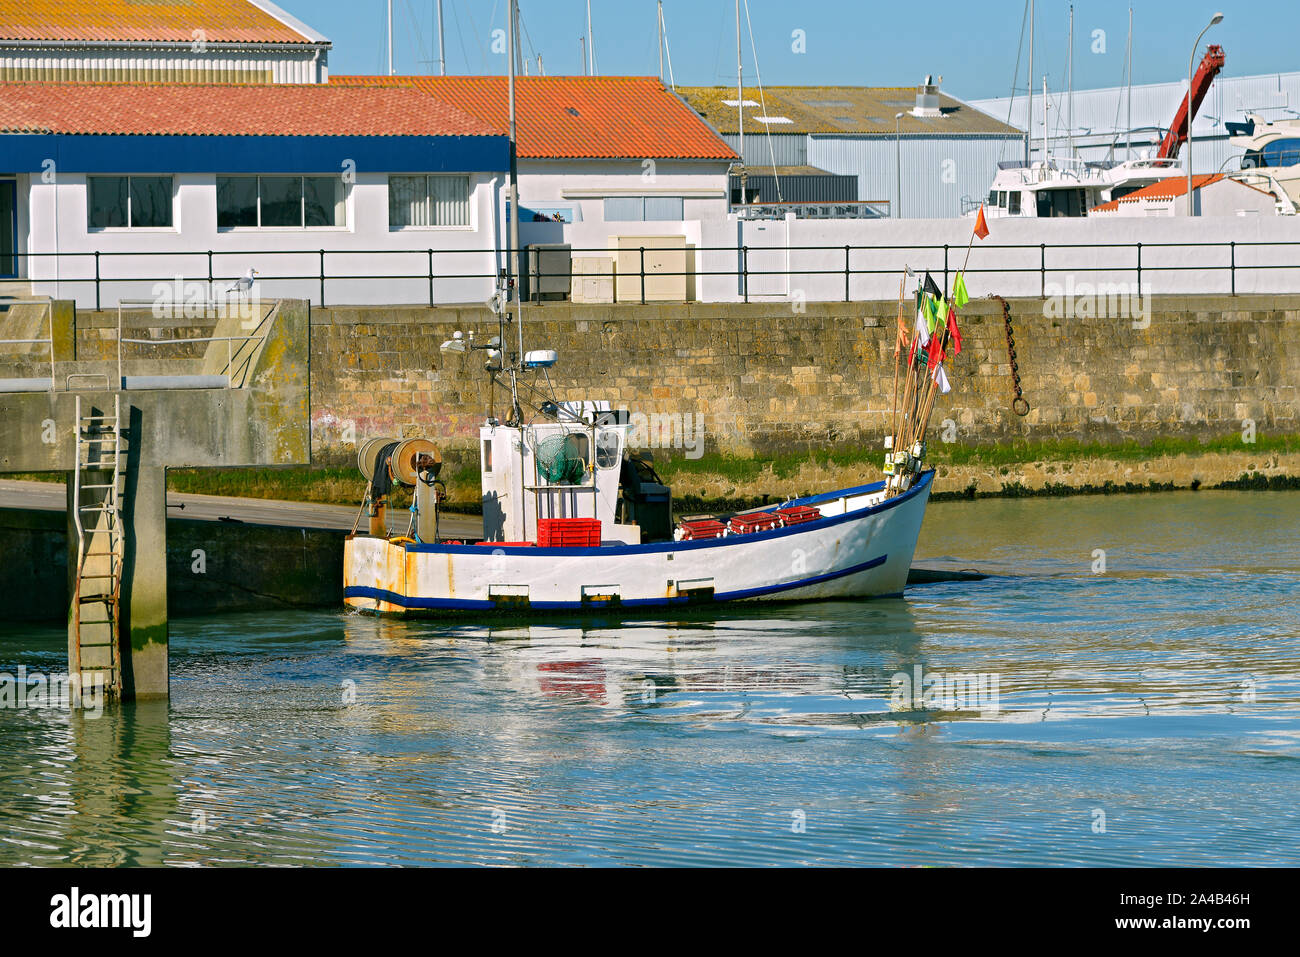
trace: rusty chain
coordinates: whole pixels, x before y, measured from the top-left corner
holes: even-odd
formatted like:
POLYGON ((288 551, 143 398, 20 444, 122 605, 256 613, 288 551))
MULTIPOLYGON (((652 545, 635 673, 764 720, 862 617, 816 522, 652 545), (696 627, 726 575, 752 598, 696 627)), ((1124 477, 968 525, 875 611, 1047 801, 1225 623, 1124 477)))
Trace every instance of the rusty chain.
POLYGON ((1010 367, 1015 393, 1012 408, 1015 413, 1022 417, 1027 415, 1030 409, 1028 402, 1024 399, 1019 372, 1009 303, 1001 296, 995 295, 991 297, 1001 304, 1004 318, 1010 367))

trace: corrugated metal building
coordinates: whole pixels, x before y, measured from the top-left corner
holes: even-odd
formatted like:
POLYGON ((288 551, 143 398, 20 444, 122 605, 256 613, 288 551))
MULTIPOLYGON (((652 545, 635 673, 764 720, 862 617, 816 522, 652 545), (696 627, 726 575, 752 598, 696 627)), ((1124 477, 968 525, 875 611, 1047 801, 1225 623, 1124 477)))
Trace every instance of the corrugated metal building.
MULTIPOLYGON (((1076 155, 1085 160, 1127 159, 1126 142, 1131 138, 1134 157, 1156 149, 1187 92, 1187 79, 1170 82, 1132 86, 1132 134, 1130 138, 1128 91, 1122 87, 1074 91, 1072 108, 1066 93, 1049 90, 1047 122, 1050 152, 1067 156, 1072 133, 1076 155)), ((1233 169, 1241 151, 1231 146, 1224 123, 1242 120, 1246 113, 1256 113, 1269 120, 1300 116, 1300 72, 1238 77, 1217 77, 1193 123, 1193 164, 1195 173, 1214 173, 1226 164, 1233 169)), ((1028 102, 1024 95, 971 101, 970 105, 991 115, 1024 130, 1028 102)), ((1041 157, 1044 120, 1040 91, 1035 91, 1032 126, 1034 160, 1041 157)), ((1009 151, 1005 159, 1024 159, 1023 143, 1018 151, 1009 151)))
POLYGON ((58 4, 34 3, 29 0, 0 0, 0 82, 325 83, 328 78, 329 40, 266 0, 194 0, 143 3, 120 0, 62 0, 58 4))
MULTIPOLYGON (((751 180, 778 167, 810 166, 829 174, 856 176, 858 202, 887 202, 891 215, 906 218, 947 218, 961 215, 963 197, 985 195, 999 159, 1020 155, 1022 132, 939 91, 935 85, 918 87, 778 87, 745 91, 743 155, 751 180)), ((678 88, 679 94, 719 131, 732 148, 741 153, 739 113, 735 90, 721 87, 678 88)))

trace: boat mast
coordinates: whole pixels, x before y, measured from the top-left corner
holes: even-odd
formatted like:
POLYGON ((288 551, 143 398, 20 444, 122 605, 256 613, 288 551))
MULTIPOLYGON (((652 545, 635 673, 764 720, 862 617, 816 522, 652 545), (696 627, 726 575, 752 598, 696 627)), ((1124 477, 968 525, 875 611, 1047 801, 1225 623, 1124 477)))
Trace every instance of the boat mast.
POLYGON ((658 45, 659 69, 659 77, 662 84, 664 77, 663 48, 663 17, 662 0, 658 0, 657 11, 658 45))
POLYGON ((393 27, 392 0, 388 0, 387 5, 387 49, 388 75, 394 75, 393 44, 393 27))
POLYGON ((586 45, 587 67, 587 75, 595 75, 594 44, 592 33, 592 28, 591 7, 590 0, 587 0, 586 9, 587 30, 586 45))
POLYGON ((1129 26, 1127 48, 1127 112, 1126 125, 1127 129, 1126 140, 1126 160, 1132 160, 1132 57, 1133 35, 1132 27, 1133 9, 1129 7, 1129 26))
MULTIPOLYGON (((521 287, 519 267, 519 222, 520 218, 518 182, 516 103, 516 72, 515 51, 518 38, 516 30, 517 12, 517 0, 508 0, 508 62, 509 136, 510 249, 510 273, 513 283, 509 294, 513 304, 513 317, 517 328, 518 342, 518 354, 515 362, 510 364, 512 403, 512 417, 521 424, 522 416, 518 400, 517 373, 523 361, 522 308, 520 294, 521 287)), ((504 355, 505 344, 503 340, 499 345, 504 355)))
POLYGON ((446 76, 443 8, 443 4, 442 0, 437 0, 437 19, 439 59, 440 75, 446 76))
POLYGON ((1048 134, 1048 95, 1047 78, 1044 74, 1043 81, 1043 158, 1045 163, 1048 159, 1049 155, 1048 134))
POLYGON ((1033 110, 1033 78, 1035 0, 1030 0, 1030 19, 1029 52, 1027 79, 1028 100, 1026 118, 1026 166, 1032 165, 1032 132, 1033 110))
POLYGON ((1067 80, 1067 94, 1066 113, 1067 151, 1070 159, 1074 159, 1073 126, 1073 47, 1074 26, 1073 3, 1069 8, 1069 40, 1067 80))
POLYGON ((740 0, 736 0, 735 6, 736 14, 737 89, 737 106, 739 135, 740 175, 740 205, 744 206, 747 201, 747 168, 745 159, 744 140, 744 126, 743 113, 744 105, 743 82, 742 38, 740 14, 740 0))

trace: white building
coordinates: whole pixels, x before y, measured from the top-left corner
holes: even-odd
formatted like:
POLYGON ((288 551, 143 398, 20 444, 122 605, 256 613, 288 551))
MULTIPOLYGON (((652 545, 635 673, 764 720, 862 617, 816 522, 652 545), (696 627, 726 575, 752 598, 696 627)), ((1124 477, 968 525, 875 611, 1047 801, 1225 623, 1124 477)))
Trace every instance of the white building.
MULTIPOLYGON (((1277 198, 1265 190, 1218 174, 1206 175, 1193 176, 1193 206, 1197 216, 1208 217, 1234 216, 1245 217, 1271 217, 1277 215, 1277 198)), ((1188 216, 1186 177, 1173 177, 1093 208, 1088 215, 1106 217, 1163 217, 1188 216)))
POLYGON ((153 299, 159 283, 189 282, 185 295, 218 293, 252 267, 260 272, 260 293, 267 298, 294 296, 325 303, 482 301, 491 294, 509 152, 507 137, 476 119, 413 89, 310 85, 0 84, 0 191, 12 199, 14 239, 0 269, 23 280, 25 293, 75 299, 82 308, 111 307, 122 299, 153 299))
POLYGON ((143 82, 324 83, 327 79, 330 41, 267 0, 201 0, 133 2, 118 0, 31 0, 27 3, 0 3, 0 82, 143 82))

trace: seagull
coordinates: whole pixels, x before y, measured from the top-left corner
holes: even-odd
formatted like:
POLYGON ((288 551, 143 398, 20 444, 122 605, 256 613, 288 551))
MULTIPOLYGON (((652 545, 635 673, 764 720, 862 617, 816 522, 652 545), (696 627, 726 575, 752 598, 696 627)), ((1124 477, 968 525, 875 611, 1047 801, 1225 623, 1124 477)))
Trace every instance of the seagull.
POLYGON ((242 293, 250 291, 255 283, 255 278, 258 274, 258 270, 250 267, 243 277, 239 279, 229 287, 227 291, 231 293, 242 293))

